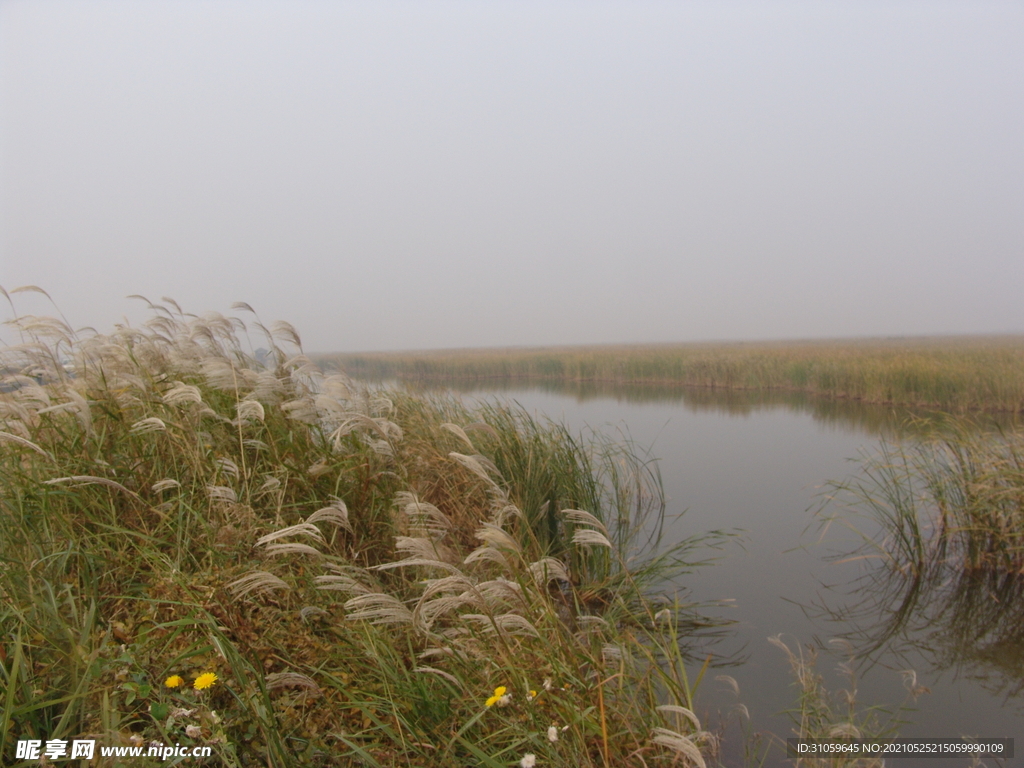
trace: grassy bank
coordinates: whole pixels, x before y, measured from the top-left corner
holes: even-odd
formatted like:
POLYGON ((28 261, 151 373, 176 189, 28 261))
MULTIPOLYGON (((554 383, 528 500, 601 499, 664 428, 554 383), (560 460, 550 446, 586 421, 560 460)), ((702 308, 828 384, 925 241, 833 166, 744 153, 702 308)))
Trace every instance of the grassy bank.
POLYGON ((249 322, 270 354, 259 363, 243 351, 239 320, 190 316, 160 305, 147 327, 83 337, 52 318, 23 318, 16 323, 24 344, 4 350, 5 385, 0 395, 0 697, 0 755, 14 765, 16 740, 95 738, 100 746, 164 744, 211 747, 210 765, 502 765, 551 765, 700 764, 715 753, 715 741, 693 713, 699 676, 687 677, 687 652, 707 626, 693 607, 657 597, 660 579, 693 566, 720 536, 707 534, 653 554, 664 506, 657 470, 627 446, 571 433, 501 406, 470 413, 456 401, 363 390, 341 376, 325 376, 301 354, 293 328, 249 322))
POLYGON ((787 389, 870 402, 933 406, 951 410, 1003 410, 1016 412, 1024 409, 1024 336, 880 340, 588 347, 537 349, 463 350, 410 353, 373 353, 318 355, 315 361, 328 367, 339 366, 353 376, 375 380, 397 379, 462 380, 517 379, 669 384, 736 389, 787 389))

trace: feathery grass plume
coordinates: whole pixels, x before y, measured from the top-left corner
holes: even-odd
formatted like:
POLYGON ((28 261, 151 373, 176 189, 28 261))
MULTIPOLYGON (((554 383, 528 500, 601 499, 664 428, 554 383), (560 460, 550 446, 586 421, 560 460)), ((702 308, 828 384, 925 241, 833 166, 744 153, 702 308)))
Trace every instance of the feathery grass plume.
POLYGON ((493 634, 500 633, 504 635, 529 635, 540 639, 538 629, 523 616, 512 613, 491 616, 490 615, 465 613, 458 616, 463 622, 472 622, 478 630, 485 634, 493 634))
POLYGON ((688 708, 677 705, 661 705, 655 708, 660 712, 678 715, 684 717, 691 722, 695 731, 701 731, 702 727, 700 722, 696 715, 688 708))
POLYGON ((251 394, 257 401, 267 406, 275 406, 281 402, 287 391, 287 389, 283 382, 271 371, 264 371, 257 374, 253 391, 251 394))
POLYGON ((308 555, 317 558, 323 557, 323 553, 313 547, 306 544, 293 542, 287 542, 279 544, 270 544, 265 547, 264 554, 268 556, 289 555, 308 555))
POLYGON ((193 385, 185 384, 179 381, 175 381, 173 386, 162 394, 162 401, 168 405, 181 406, 188 403, 203 404, 202 396, 198 387, 193 385))
POLYGON ((415 533, 420 533, 430 538, 441 539, 452 529, 452 521, 434 505, 420 500, 416 494, 406 491, 402 491, 395 495, 395 502, 409 521, 415 533))
POLYGON ((522 553, 522 548, 518 541, 501 528, 491 523, 483 523, 481 527, 476 531, 475 536, 479 540, 484 541, 486 545, 495 549, 516 554, 518 555, 522 553))
POLYGON ((398 599, 385 593, 371 592, 351 598, 343 605, 349 620, 356 621, 366 621, 372 624, 400 624, 411 625, 413 621, 412 612, 398 599))
POLYGON ((307 517, 305 523, 312 524, 323 522, 331 523, 352 532, 353 528, 349 520, 349 513, 344 501, 337 497, 332 496, 330 505, 316 511, 307 517))
POLYGON ((601 533, 595 530, 582 528, 575 531, 572 538, 572 543, 582 546, 600 546, 612 549, 612 543, 601 533))
POLYGON ((255 546, 264 546, 279 539, 291 536, 308 536, 321 543, 325 542, 323 535, 319 529, 315 525, 308 522, 303 522, 274 531, 261 537, 256 541, 255 546))
POLYGON ((220 472, 229 476, 233 479, 237 480, 239 476, 239 467, 232 459, 225 457, 219 457, 215 463, 220 472))
POLYGON ((242 382, 236 368, 226 359, 219 357, 208 357, 201 361, 201 368, 207 384, 212 388, 220 390, 236 391, 242 382))
POLYGON ((489 485, 493 487, 497 485, 489 472, 496 474, 500 474, 493 462, 481 455, 475 455, 471 456, 455 452, 449 452, 449 457, 479 477, 489 485))
POLYGON ((206 488, 208 497, 212 500, 231 503, 237 503, 237 494, 232 488, 225 486, 208 485, 206 488))
POLYGON ((525 597, 521 584, 499 577, 495 579, 486 581, 476 584, 475 591, 482 596, 486 604, 492 609, 504 606, 517 606, 524 609, 528 607, 525 601, 525 597))
POLYGON ((275 477, 268 477, 259 488, 257 492, 261 494, 272 492, 280 489, 282 485, 281 480, 275 477))
POLYGON ((31 441, 23 437, 0 431, 0 441, 8 441, 28 448, 43 456, 52 462, 56 463, 54 458, 46 451, 31 441))
POLYGON ((545 587, 552 581, 560 581, 569 582, 570 578, 565 566, 562 562, 554 558, 544 557, 537 561, 530 564, 529 569, 531 574, 538 585, 545 587))
POLYGON ((289 585, 278 577, 268 572, 256 570, 226 585, 232 592, 235 598, 240 598, 250 594, 258 595, 279 589, 290 589, 289 585))
POLYGON ((152 492, 157 493, 174 488, 180 488, 180 482, 172 478, 166 478, 153 484, 151 487, 152 492))
POLYGON ((281 410, 284 411, 287 417, 301 423, 312 424, 316 424, 319 417, 314 400, 307 396, 305 396, 285 402, 280 405, 281 410))
POLYGON ((688 737, 675 731, 668 729, 657 727, 653 729, 652 742, 667 747, 678 753, 699 768, 706 768, 706 764, 700 750, 694 742, 688 737))
POLYGON ((57 478, 44 481, 44 485, 54 485, 64 483, 76 483, 80 485, 87 485, 96 484, 105 486, 119 491, 141 501, 141 498, 134 492, 117 482, 106 478, 88 475, 77 475, 73 476, 57 478))
POLYGON ((236 404, 236 422, 242 424, 252 421, 264 422, 265 418, 265 410, 263 405, 256 399, 247 399, 241 401, 236 404))
POLYGON ((410 558, 430 560, 443 560, 450 563, 454 558, 450 550, 443 544, 427 537, 396 536, 395 541, 395 548, 398 553, 402 554, 404 558, 410 558))
POLYGON ((381 591, 368 572, 363 569, 353 566, 339 566, 330 562, 326 567, 333 572, 329 575, 319 575, 314 580, 319 590, 341 591, 351 596, 363 595, 381 591))
POLYGON ((64 388, 63 393, 74 406, 75 413, 86 435, 90 436, 94 435, 92 414, 89 401, 72 386, 68 386, 64 388))
POLYGON ((276 321, 270 326, 273 336, 293 344, 297 348, 301 350, 302 346, 300 337, 296 329, 289 323, 285 321, 276 321))
POLYGON ((582 510, 570 509, 566 509, 561 512, 564 519, 576 525, 587 525, 592 526, 607 537, 608 535, 608 530, 603 522, 590 513, 582 510))
POLYGON ((451 432, 461 439, 471 450, 476 450, 475 446, 472 441, 462 427, 452 423, 447 422, 441 424, 440 428, 451 432))
POLYGON ((463 565, 470 565, 481 562, 493 562, 499 566, 504 572, 509 572, 512 567, 507 557, 499 550, 488 544, 485 544, 475 549, 463 559, 463 565))

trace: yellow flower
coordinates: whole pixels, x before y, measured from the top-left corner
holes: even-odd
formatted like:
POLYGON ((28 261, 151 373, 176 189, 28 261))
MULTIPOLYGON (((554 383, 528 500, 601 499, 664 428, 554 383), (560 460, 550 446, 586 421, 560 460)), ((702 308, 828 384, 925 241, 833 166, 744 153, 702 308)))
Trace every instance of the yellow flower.
POLYGON ((184 684, 183 678, 178 675, 170 675, 165 681, 164 686, 171 688, 175 688, 179 687, 184 684))
POLYGON ((202 690, 211 687, 218 679, 215 673, 209 672, 199 675, 195 680, 193 686, 195 690, 202 690))
POLYGON ((536 698, 538 694, 536 690, 530 690, 529 693, 529 698, 532 699, 536 698))
POLYGON ((505 686, 500 686, 494 689, 494 693, 491 697, 487 699, 485 703, 487 707, 492 707, 497 703, 505 696, 507 689, 505 686))

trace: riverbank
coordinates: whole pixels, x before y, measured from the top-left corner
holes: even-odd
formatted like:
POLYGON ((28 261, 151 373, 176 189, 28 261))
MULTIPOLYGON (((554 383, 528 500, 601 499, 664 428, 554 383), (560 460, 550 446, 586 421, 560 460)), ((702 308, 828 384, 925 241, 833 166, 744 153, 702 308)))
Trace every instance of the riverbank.
POLYGON ((661 580, 694 568, 723 537, 712 532, 654 552, 664 503, 656 471, 627 445, 596 437, 588 442, 515 409, 492 407, 470 412, 454 400, 363 389, 342 376, 324 376, 295 346, 291 327, 277 325, 259 361, 242 352, 234 323, 218 316, 187 317, 167 308, 149 327, 81 338, 55 320, 22 322, 26 343, 5 351, 13 386, 0 394, 0 632, 0 672, 4 677, 0 748, 5 764, 17 764, 17 741, 92 738, 103 748, 159 743, 211 749, 210 765, 398 765, 625 764, 637 754, 656 764, 684 755, 698 763, 715 752, 714 740, 694 717, 693 695, 707 666, 688 654, 714 626, 695 606, 664 600, 656 589, 661 580))
POLYGON ((974 410, 1016 412, 1024 411, 1024 336, 987 336, 827 341, 657 345, 448 350, 395 353, 314 354, 317 364, 346 371, 349 375, 370 380, 479 381, 494 380, 598 382, 667 385, 744 390, 782 390, 806 392, 818 396, 918 407, 932 407, 961 412, 974 410))

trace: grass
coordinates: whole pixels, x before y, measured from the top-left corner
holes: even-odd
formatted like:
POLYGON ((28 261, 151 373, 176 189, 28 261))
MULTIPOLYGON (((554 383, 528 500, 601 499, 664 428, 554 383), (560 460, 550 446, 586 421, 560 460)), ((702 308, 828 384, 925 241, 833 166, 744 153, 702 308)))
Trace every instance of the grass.
POLYGON ((542 765, 701 764, 714 753, 714 740, 692 712, 706 662, 689 654, 701 632, 714 630, 695 607, 659 597, 665 577, 693 568, 723 536, 711 532, 665 549, 657 539, 664 505, 657 468, 630 445, 579 435, 498 405, 470 413, 456 400, 360 388, 341 375, 326 376, 301 352, 294 328, 211 315, 192 317, 165 299, 145 326, 104 334, 73 332, 63 320, 25 316, 12 322, 23 343, 3 350, 0 396, 0 697, 0 756, 13 766, 16 740, 95 738, 102 747, 151 743, 211 746, 216 765, 514 766, 534 755, 542 765), (250 328, 271 351, 258 362, 246 349, 250 328))
POLYGON ((832 488, 845 504, 868 512, 878 524, 879 534, 869 544, 869 554, 883 558, 893 569, 927 581, 951 569, 968 574, 1024 574, 1024 432, 983 430, 970 421, 951 417, 918 430, 916 439, 903 443, 883 443, 878 454, 864 459, 860 477, 832 488))
POLYGON ((850 519, 849 510, 867 517, 864 547, 850 556, 872 564, 842 607, 831 612, 833 618, 848 622, 853 627, 848 636, 866 657, 883 648, 918 650, 937 668, 974 668, 986 686, 1005 696, 1019 696, 1024 686, 1024 551, 1024 435, 1019 431, 981 430, 973 421, 951 417, 921 429, 913 442, 885 443, 876 455, 864 458, 860 477, 832 487, 829 504, 821 510, 825 523, 850 519))
POLYGON ((493 349, 395 353, 326 354, 315 357, 324 366, 339 366, 353 376, 373 380, 395 379, 445 381, 521 380, 660 385, 756 390, 790 390, 867 402, 936 407, 954 411, 981 410, 1018 412, 1024 409, 1024 336, 992 336, 877 340, 572 347, 541 349, 493 349))

